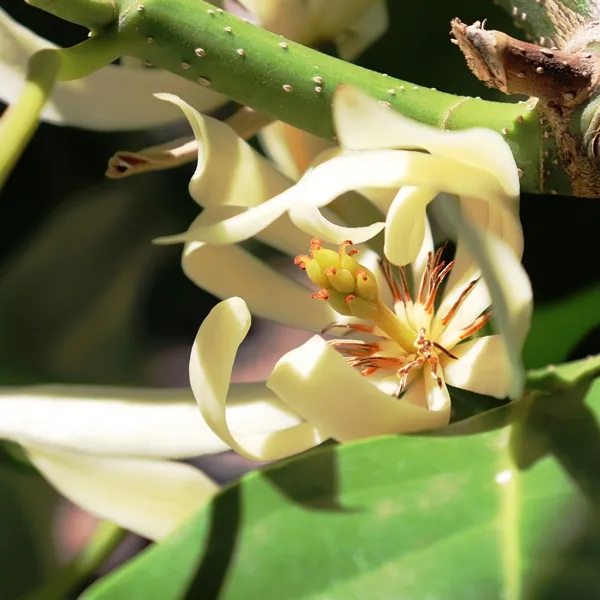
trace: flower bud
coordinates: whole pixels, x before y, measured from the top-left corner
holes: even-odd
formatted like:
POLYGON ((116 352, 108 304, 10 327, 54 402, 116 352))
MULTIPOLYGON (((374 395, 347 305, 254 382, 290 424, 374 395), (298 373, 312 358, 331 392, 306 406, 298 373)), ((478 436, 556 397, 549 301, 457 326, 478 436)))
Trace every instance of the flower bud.
POLYGON ((305 270, 310 280, 320 288, 319 292, 312 294, 314 298, 327 300, 335 311, 345 316, 354 316, 361 319, 374 320, 378 311, 379 292, 375 276, 370 270, 360 264, 353 256, 359 251, 355 249, 347 250, 351 243, 347 241, 340 245, 338 252, 323 248, 320 240, 312 239, 309 255, 300 255, 295 258, 295 263, 305 270))

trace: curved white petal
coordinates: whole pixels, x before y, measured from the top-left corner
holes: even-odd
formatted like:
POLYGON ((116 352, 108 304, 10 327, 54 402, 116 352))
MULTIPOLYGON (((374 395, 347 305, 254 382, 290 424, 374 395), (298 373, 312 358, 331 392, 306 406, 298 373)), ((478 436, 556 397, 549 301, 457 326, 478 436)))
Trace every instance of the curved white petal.
MULTIPOLYGON (((168 92, 178 95, 202 111, 211 111, 227 101, 226 97, 165 71, 154 69, 135 69, 110 65, 81 80, 56 83, 50 99, 41 115, 43 121, 95 130, 131 130, 151 127, 179 120, 180 115, 177 110, 157 101, 152 95, 157 92, 168 92)), ((28 59, 34 52, 46 48, 57 48, 54 44, 38 36, 9 17, 7 13, 0 9, 0 100, 9 104, 16 101, 23 85, 28 59)))
POLYGON ((493 396, 497 398, 505 398, 508 394, 510 386, 511 371, 502 339, 500 335, 492 335, 468 341, 453 347, 452 352, 459 360, 455 360, 446 356, 442 357, 443 372, 447 383, 452 386, 468 390, 477 393, 493 396))
POLYGON ((191 352, 189 369, 191 385, 202 415, 209 427, 236 452, 253 460, 274 460, 293 455, 313 447, 326 439, 312 423, 302 423, 284 430, 277 430, 261 434, 236 433, 230 430, 226 415, 226 404, 233 363, 239 346, 245 337, 250 326, 250 314, 244 301, 239 298, 231 298, 217 305, 206 318, 202 324, 197 335, 191 352))
POLYGON ((426 268, 429 257, 429 254, 434 252, 435 248, 430 223, 425 213, 424 218, 424 232, 422 236, 420 249, 418 251, 414 259, 410 265, 412 278, 412 288, 416 294, 420 286, 422 278, 426 268))
POLYGON ((40 447, 29 447, 26 452, 32 462, 55 488, 74 503, 98 517, 111 521, 144 537, 156 540, 166 537, 202 507, 220 488, 195 467, 175 462, 90 456, 66 452, 51 451, 40 447))
POLYGON ((355 244, 359 244, 370 240, 383 230, 385 225, 382 221, 367 226, 357 227, 338 225, 332 222, 323 215, 316 206, 308 204, 292 206, 289 212, 290 220, 300 229, 313 236, 338 245, 349 239, 355 244))
MULTIPOLYGON (((293 223, 287 214, 283 214, 255 236, 260 241, 290 256, 295 256, 306 251, 309 246, 311 237, 308 233, 301 230, 293 223)), ((196 232, 240 214, 247 212, 250 208, 228 205, 223 206, 210 206, 204 209, 200 215, 193 221, 188 230, 183 233, 160 237, 152 241, 157 244, 169 244, 198 241, 196 232)))
POLYGON ((414 260, 417 256, 423 244, 427 220, 426 209, 429 202, 436 196, 437 192, 426 188, 419 188, 411 186, 405 186, 397 194, 389 210, 386 218, 384 252, 387 259, 393 264, 403 266, 414 260))
MULTIPOLYGON (((229 447, 213 433, 199 415, 194 397, 190 390, 149 389, 54 385, 25 387, 0 391, 0 438, 7 439, 25 446, 40 446, 61 451, 109 456, 156 458, 184 458, 225 451, 229 447)), ((255 432, 263 431, 265 423, 275 419, 284 428, 298 424, 299 419, 280 403, 274 395, 263 387, 253 384, 233 384, 229 393, 227 418, 236 427, 255 432)))
MULTIPOLYGON (((522 227, 515 207, 505 202, 488 203, 474 198, 461 199, 461 210, 463 217, 482 232, 496 236, 513 249, 517 260, 522 256, 524 240, 522 227)), ((436 314, 438 318, 443 318, 455 303, 467 285, 480 275, 480 269, 465 240, 459 237, 457 247, 454 267, 448 279, 445 292, 436 314)), ((469 325, 484 311, 491 305, 491 298, 486 282, 481 280, 462 303, 448 326, 449 332, 459 330, 469 325)), ((433 210, 438 212, 437 206, 447 199, 441 198, 433 206, 433 210)))
POLYGON ((380 106, 378 101, 356 88, 344 85, 336 90, 333 103, 333 113, 336 132, 340 144, 344 149, 361 150, 382 148, 421 149, 437 156, 456 159, 464 164, 484 171, 495 178, 503 188, 505 195, 516 199, 519 194, 519 185, 517 169, 511 150, 499 133, 483 128, 474 128, 462 131, 444 131, 409 119, 396 111, 392 111, 380 106))
POLYGON ((157 97, 180 108, 190 124, 198 144, 198 154, 197 167, 189 185, 190 194, 198 204, 204 207, 219 205, 254 206, 259 205, 288 188, 292 182, 275 168, 227 125, 215 119, 201 115, 197 110, 176 96, 169 94, 158 94, 157 97))
POLYGON ((429 410, 381 392, 367 377, 363 377, 320 337, 316 336, 298 348, 286 354, 278 361, 267 384, 290 408, 329 436, 342 442, 380 435, 424 430, 440 427, 448 422, 447 410, 437 411, 429 410))
MULTIPOLYGON (((479 265, 492 299, 496 323, 504 341, 512 373, 508 395, 512 398, 518 398, 522 392, 525 380, 521 357, 522 346, 530 327, 532 308, 532 290, 530 281, 519 260, 515 255, 513 249, 502 240, 491 234, 482 232, 462 217, 459 207, 455 203, 447 202, 440 205, 440 210, 455 227, 479 265)), ((446 347, 446 342, 443 335, 438 341, 446 347)))
MULTIPOLYGON (((266 318, 291 326, 318 331, 339 318, 328 303, 310 298, 311 290, 279 272, 238 245, 212 245, 199 242, 189 242, 184 248, 182 259, 182 267, 185 273, 195 284, 222 299, 238 294, 244 298, 254 315, 266 318)), ((309 246, 305 242, 303 251, 309 246)), ((198 219, 202 219, 204 212, 198 219)))
MULTIPOLYGON (((308 206, 323 207, 345 192, 376 186, 398 188, 404 185, 424 187, 434 190, 443 190, 453 194, 480 197, 490 201, 506 198, 496 179, 482 170, 467 166, 453 159, 441 158, 422 153, 391 150, 373 150, 337 156, 311 169, 300 182, 272 199, 242 214, 232 217, 212 226, 193 229, 193 238, 209 243, 220 244, 235 243, 252 237, 293 207, 308 206)), ((339 243, 338 237, 330 240, 325 237, 325 241, 339 243)))

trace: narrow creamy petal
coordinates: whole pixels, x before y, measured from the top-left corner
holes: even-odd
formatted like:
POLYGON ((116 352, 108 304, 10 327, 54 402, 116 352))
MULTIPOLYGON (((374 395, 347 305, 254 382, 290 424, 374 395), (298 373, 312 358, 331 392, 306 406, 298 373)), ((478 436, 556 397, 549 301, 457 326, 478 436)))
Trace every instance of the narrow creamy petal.
POLYGON ((333 104, 334 123, 339 143, 344 149, 361 150, 382 148, 421 149, 440 157, 457 158, 461 163, 484 171, 495 178, 502 187, 506 195, 516 199, 520 193, 517 169, 511 150, 500 134, 488 129, 476 128, 460 131, 443 131, 407 118, 396 111, 392 111, 380 106, 378 101, 356 88, 349 86, 343 86, 336 91, 333 104))
POLYGON ((259 135, 260 142, 266 153, 282 172, 293 181, 298 181, 319 154, 324 150, 333 147, 333 143, 324 139, 286 124, 280 121, 276 121, 262 130, 259 135))
POLYGON ((257 206, 291 186, 291 181, 276 169, 228 126, 220 121, 204 116, 179 98, 169 94, 158 94, 157 97, 179 107, 191 125, 198 145, 197 167, 189 185, 190 196, 203 207, 218 205, 257 206))
MULTIPOLYGON (((311 290, 266 263, 238 245, 211 245, 200 242, 190 242, 185 245, 182 256, 182 267, 185 274, 197 285, 221 299, 239 294, 245 298, 253 314, 290 326, 319 331, 331 322, 338 320, 338 316, 328 304, 310 298, 311 290)), ((259 239, 290 255, 307 252, 310 237, 299 231, 292 225, 279 224, 287 215, 261 233, 259 239)), ((221 215, 238 207, 212 207, 203 211, 189 229, 194 229, 196 224, 214 220, 210 214, 214 211, 221 215)), ((169 239, 178 240, 179 235, 169 239)))
POLYGON ((191 385, 203 418, 214 433, 238 453, 253 460, 275 460, 296 454, 313 447, 326 439, 312 423, 304 423, 282 430, 277 430, 278 426, 276 421, 268 424, 274 428, 270 433, 258 434, 235 433, 230 430, 226 414, 226 403, 233 364, 239 346, 244 339, 250 327, 250 314, 244 301, 239 298, 231 298, 217 305, 206 318, 202 324, 197 335, 191 352, 189 369, 191 385))
POLYGON ((419 288, 423 274, 425 271, 429 255, 431 253, 435 250, 431 228, 426 214, 424 217, 424 233, 422 237, 420 248, 417 253, 414 259, 410 264, 412 280, 412 288, 416 293, 419 288))
MULTIPOLYGON (((53 123, 95 130, 129 130, 145 128, 166 124, 181 119, 178 111, 153 99, 154 92, 168 92, 176 94, 203 111, 210 112, 227 101, 226 97, 165 71, 154 69, 132 69, 114 65, 110 65, 83 79, 67 82, 58 82, 42 114, 43 120, 53 123)), ((0 100, 10 105, 16 101, 23 85, 28 59, 36 51, 46 48, 57 48, 54 44, 38 36, 9 17, 7 13, 0 9, 0 100)))
MULTIPOLYGON (((482 170, 473 168, 451 159, 441 158, 417 152, 386 150, 374 150, 337 156, 315 167, 297 184, 266 202, 245 213, 232 217, 214 225, 189 231, 191 238, 214 244, 226 244, 238 242, 252 237, 293 207, 308 206, 323 207, 345 192, 376 186, 396 188, 406 185, 446 191, 451 194, 481 197, 491 201, 505 196, 495 179, 482 170)), ((329 240, 324 236, 324 241, 339 243, 337 238, 329 240)))
MULTIPOLYGON (((461 209, 463 215, 472 225, 501 239, 512 248, 517 258, 522 256, 524 239, 521 225, 516 207, 509 202, 488 203, 474 198, 462 198, 461 209)), ((467 244, 459 237, 456 251, 455 264, 446 284, 446 290, 437 312, 438 318, 443 318, 454 304, 468 283, 480 275, 479 267, 467 244)), ((491 299, 486 283, 482 280, 474 288, 453 317, 449 329, 455 331, 467 326, 491 305, 491 299)), ((434 215, 439 213, 438 206, 449 198, 439 198, 432 203, 432 210, 434 215)))
POLYGON ((328 303, 311 299, 309 289, 279 273, 237 245, 221 246, 205 245, 199 242, 192 242, 185 246, 182 261, 183 271, 195 284, 220 298, 226 298, 239 293, 245 299, 254 315, 272 320, 286 325, 318 331, 338 319, 338 315, 331 308, 328 303))
MULTIPOLYGON (((504 341, 511 367, 511 379, 508 394, 511 398, 518 398, 522 392, 524 384, 524 374, 521 358, 522 346, 530 327, 532 308, 532 291, 531 284, 527 275, 511 247, 494 235, 487 234, 472 226, 468 220, 463 219, 458 203, 444 202, 440 207, 441 211, 456 229, 478 263, 491 295, 496 323, 504 341)), ((439 342, 443 345, 444 341, 440 338, 439 342)))
POLYGON ((451 405, 449 392, 446 385, 443 371, 438 368, 435 378, 430 364, 425 364, 423 371, 423 375, 425 391, 428 406, 430 411, 434 411, 446 417, 446 423, 449 422, 451 405))
POLYGON ((446 356, 442 358, 444 377, 449 385, 482 394, 493 396, 497 398, 505 398, 508 394, 511 374, 510 365, 507 360, 504 344, 499 335, 492 335, 468 341, 452 348, 452 352, 459 360, 455 360, 446 356))
POLYGON ((413 261, 418 254, 423 244, 427 217, 426 210, 428 203, 436 196, 437 192, 427 188, 419 188, 411 186, 404 186, 397 194, 388 212, 386 219, 384 252, 387 259, 393 264, 403 266, 413 261))
POLYGON ((369 381, 369 377, 363 377, 320 337, 316 336, 298 348, 288 353, 279 360, 267 384, 290 408, 332 438, 344 442, 378 435, 425 430, 439 427, 447 423, 448 417, 445 411, 435 412, 385 394, 369 381))
MULTIPOLYGON (((150 389, 55 385, 51 386, 37 386, 0 390, 0 438, 7 439, 25 446, 41 446, 58 450, 108 456, 158 458, 184 458, 225 451, 229 447, 213 433, 199 415, 191 389, 150 389)), ((275 419, 284 428, 298 424, 300 420, 278 401, 273 393, 256 384, 234 384, 229 391, 227 417, 235 427, 252 432, 263 432, 265 423, 275 419)))
MULTIPOLYGON (((311 235, 301 230, 292 222, 287 214, 284 214, 254 236, 260 241, 290 256, 295 256, 300 253, 305 253, 310 244, 311 235)), ((251 210, 245 207, 226 205, 224 206, 211 206, 203 210, 201 214, 194 220, 186 232, 178 234, 156 238, 153 243, 162 244, 168 244, 199 241, 196 237, 196 232, 214 224, 251 210)))
POLYGON ((361 227, 352 227, 335 224, 324 216, 316 206, 305 204, 291 207, 289 214, 291 221, 300 229, 314 237, 317 237, 331 243, 338 245, 347 240, 351 239, 353 243, 359 244, 370 240, 385 228, 385 223, 381 222, 374 223, 370 225, 361 227))
POLYGON ((155 540, 163 539, 201 508, 219 490, 219 486, 192 466, 175 462, 90 456, 65 452, 52 451, 39 447, 31 447, 26 449, 31 461, 57 490, 77 505, 100 518, 111 521, 142 536, 155 540))

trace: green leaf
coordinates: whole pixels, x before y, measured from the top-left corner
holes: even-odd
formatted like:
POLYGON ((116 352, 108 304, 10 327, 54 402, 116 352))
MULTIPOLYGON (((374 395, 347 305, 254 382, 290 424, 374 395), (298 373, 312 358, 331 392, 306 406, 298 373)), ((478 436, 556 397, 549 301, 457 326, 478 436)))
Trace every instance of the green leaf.
POLYGON ((527 381, 526 385, 527 389, 551 392, 563 391, 578 384, 586 379, 590 380, 596 377, 600 374, 600 355, 590 356, 585 359, 571 362, 556 366, 550 365, 541 369, 532 370, 527 373, 527 381))
POLYGON ((535 308, 530 332, 524 346, 523 357, 525 365, 529 368, 541 367, 550 363, 558 363, 564 361, 579 341, 591 330, 600 324, 600 285, 596 285, 571 295, 558 301, 535 308))
POLYGON ((600 589, 597 567, 600 556, 597 514, 600 486, 600 381, 583 380, 570 390, 550 396, 541 392, 531 393, 528 398, 427 435, 378 438, 342 446, 329 446, 245 477, 240 484, 227 489, 209 506, 168 539, 150 549, 84 593, 84 600, 132 600, 153 597, 169 600, 185 598, 258 599, 438 598, 463 600, 571 597, 554 594, 576 590, 579 598, 599 597, 600 589), (463 435, 478 430, 480 435, 463 435))

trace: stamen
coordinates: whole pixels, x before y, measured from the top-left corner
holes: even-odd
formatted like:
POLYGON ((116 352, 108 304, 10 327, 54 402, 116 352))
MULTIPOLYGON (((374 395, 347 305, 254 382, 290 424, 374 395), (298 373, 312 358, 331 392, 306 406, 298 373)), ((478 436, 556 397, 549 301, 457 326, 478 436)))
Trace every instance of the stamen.
POLYGON ((400 377, 399 381, 394 394, 397 399, 403 392, 406 387, 408 380, 409 375, 412 370, 422 367, 425 362, 425 357, 419 357, 414 360, 400 368, 397 372, 397 376, 400 377))
POLYGON ((368 357, 347 357, 346 359, 349 365, 356 368, 365 369, 370 369, 372 374, 377 370, 385 370, 394 371, 398 369, 398 366, 403 364, 404 362, 402 358, 395 357, 373 356, 368 357))
POLYGON ((369 357, 380 350, 379 344, 372 342, 368 342, 357 340, 334 339, 327 342, 332 347, 342 354, 345 354, 351 357, 369 357))
POLYGON ((432 282, 431 286, 425 307, 426 312, 432 313, 433 311, 436 295, 442 282, 454 266, 455 262, 456 261, 452 261, 444 267, 444 263, 442 263, 436 268, 440 270, 436 273, 433 281, 432 282))
POLYGON ((310 243, 310 255, 313 256, 314 252, 321 249, 323 244, 321 240, 318 238, 313 238, 310 243))
POLYGON ((384 277, 393 296, 395 302, 405 302, 403 297, 400 289, 393 275, 391 264, 387 259, 380 259, 379 262, 383 272, 384 277))
POLYGON ((412 300, 409 290, 409 288, 406 276, 405 267, 399 267, 399 270, 402 287, 402 292, 406 301, 405 303, 409 303, 413 301, 412 300))
POLYGON ((479 317, 469 326, 459 331, 458 334, 459 340, 463 340, 469 337, 475 333, 485 325, 493 316, 493 312, 489 312, 479 317))
POLYGON ((368 324, 370 325, 355 323, 340 323, 335 322, 331 323, 321 330, 320 334, 325 334, 335 328, 347 329, 346 334, 348 334, 352 330, 367 333, 372 333, 374 329, 374 324, 368 324))
POLYGON ((432 343, 435 347, 443 352, 448 356, 453 359, 458 360, 458 357, 454 355, 441 345, 434 341, 432 343))
POLYGON ((358 249, 351 249, 346 253, 346 248, 354 243, 350 240, 345 240, 339 247, 339 255, 342 259, 344 254, 347 254, 348 256, 352 256, 360 252, 358 249))
POLYGON ((294 264, 299 266, 301 270, 306 271, 306 268, 305 261, 310 260, 310 257, 306 255, 298 255, 294 257, 294 264))
POLYGON ((310 295, 311 298, 316 299, 323 300, 327 300, 329 299, 329 295, 327 291, 328 290, 322 289, 310 295))
POLYGON ((476 279, 472 280, 462 292, 459 297, 455 303, 448 312, 442 319, 441 322, 443 326, 447 326, 465 300, 478 282, 480 281, 481 277, 477 277, 476 279))
POLYGON ((431 274, 433 258, 433 252, 429 251, 426 266, 422 275, 419 291, 417 297, 417 301, 423 305, 425 298, 425 292, 428 287, 429 283, 429 279, 431 274))

